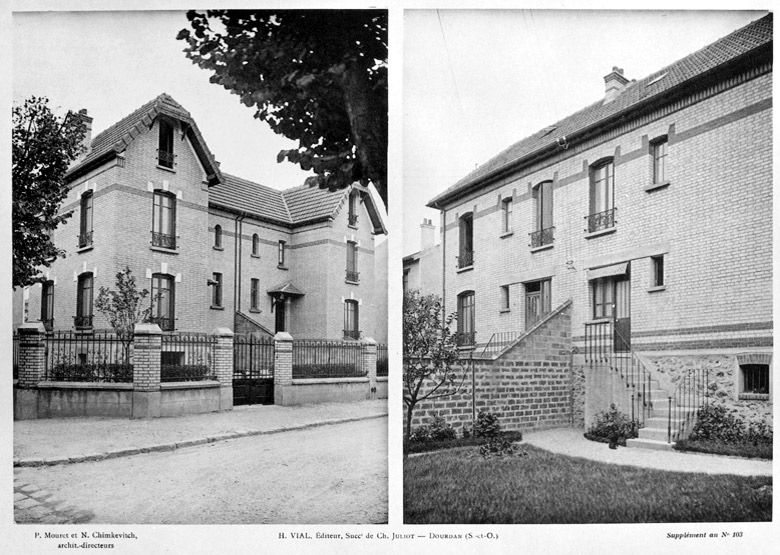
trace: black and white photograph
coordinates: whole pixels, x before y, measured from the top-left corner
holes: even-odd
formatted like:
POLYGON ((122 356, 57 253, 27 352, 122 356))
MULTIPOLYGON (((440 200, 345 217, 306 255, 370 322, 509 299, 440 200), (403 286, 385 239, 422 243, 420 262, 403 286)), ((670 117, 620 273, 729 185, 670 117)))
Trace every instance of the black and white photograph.
POLYGON ((407 10, 404 15, 404 237, 403 276, 404 524, 544 524, 701 522, 767 522, 772 520, 772 191, 772 13, 754 11, 637 11, 447 10, 407 10))

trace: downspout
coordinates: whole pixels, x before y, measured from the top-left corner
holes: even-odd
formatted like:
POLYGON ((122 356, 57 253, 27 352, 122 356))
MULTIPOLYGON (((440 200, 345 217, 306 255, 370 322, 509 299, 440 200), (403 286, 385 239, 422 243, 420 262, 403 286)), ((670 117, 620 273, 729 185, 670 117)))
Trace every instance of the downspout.
POLYGON ((441 290, 442 298, 442 312, 446 315, 446 239, 446 230, 445 226, 446 222, 446 210, 442 209, 441 212, 441 224, 440 222, 442 238, 441 242, 442 248, 442 292, 441 290))
POLYGON ((235 332, 236 322, 236 315, 240 310, 240 294, 241 272, 241 228, 240 224, 246 216, 245 211, 235 217, 234 224, 234 234, 235 238, 234 245, 234 275, 233 316, 234 320, 233 325, 235 332))

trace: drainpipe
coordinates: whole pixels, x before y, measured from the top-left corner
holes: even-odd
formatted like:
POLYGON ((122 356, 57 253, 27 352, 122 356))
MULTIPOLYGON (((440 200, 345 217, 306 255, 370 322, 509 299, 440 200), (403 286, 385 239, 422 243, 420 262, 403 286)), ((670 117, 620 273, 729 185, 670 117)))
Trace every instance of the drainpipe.
POLYGON ((236 320, 235 314, 240 311, 241 277, 241 252, 242 248, 241 241, 241 237, 242 223, 246 216, 245 211, 235 217, 234 230, 235 237, 234 246, 234 295, 233 297, 234 329, 236 320))
POLYGON ((446 210, 441 210, 441 217, 440 226, 442 237, 441 243, 442 249, 442 289, 441 293, 442 295, 442 311, 446 316, 446 243, 446 230, 445 226, 446 220, 446 210))

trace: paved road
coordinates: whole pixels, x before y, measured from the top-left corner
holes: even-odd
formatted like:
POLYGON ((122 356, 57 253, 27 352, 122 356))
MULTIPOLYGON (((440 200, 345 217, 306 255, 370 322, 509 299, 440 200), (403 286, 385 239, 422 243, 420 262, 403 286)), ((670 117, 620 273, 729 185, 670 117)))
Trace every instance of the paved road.
POLYGON ((385 417, 270 435, 241 438, 171 451, 60 466, 17 468, 14 473, 16 488, 27 487, 29 502, 18 496, 25 507, 16 509, 17 522, 41 521, 38 516, 46 513, 44 504, 62 503, 71 518, 94 523, 158 524, 347 523, 387 523, 387 421, 385 417), (34 496, 43 491, 46 499, 36 506, 34 496))

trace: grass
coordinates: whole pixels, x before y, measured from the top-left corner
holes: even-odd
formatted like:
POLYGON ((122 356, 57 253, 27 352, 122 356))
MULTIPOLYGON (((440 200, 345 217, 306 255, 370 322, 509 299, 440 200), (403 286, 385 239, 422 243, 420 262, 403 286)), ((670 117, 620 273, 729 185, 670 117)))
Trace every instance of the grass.
POLYGON ((682 451, 687 451, 752 458, 773 459, 772 447, 772 443, 758 443, 754 444, 749 442, 729 443, 725 443, 721 441, 700 439, 696 440, 687 439, 675 442, 674 449, 682 451))
POLYGON ((410 457, 404 463, 404 523, 409 524, 436 523, 603 523, 761 521, 771 521, 771 477, 750 477, 681 473, 607 464, 547 452, 524 444, 520 450, 527 456, 482 459, 475 448, 442 451, 410 457))
MULTIPOLYGON (((480 445, 487 442, 487 438, 470 436, 466 438, 458 438, 426 441, 422 442, 410 442, 406 444, 407 453, 420 453, 454 448, 480 445)), ((522 441, 522 432, 509 432, 501 432, 501 436, 510 441, 522 441)))

